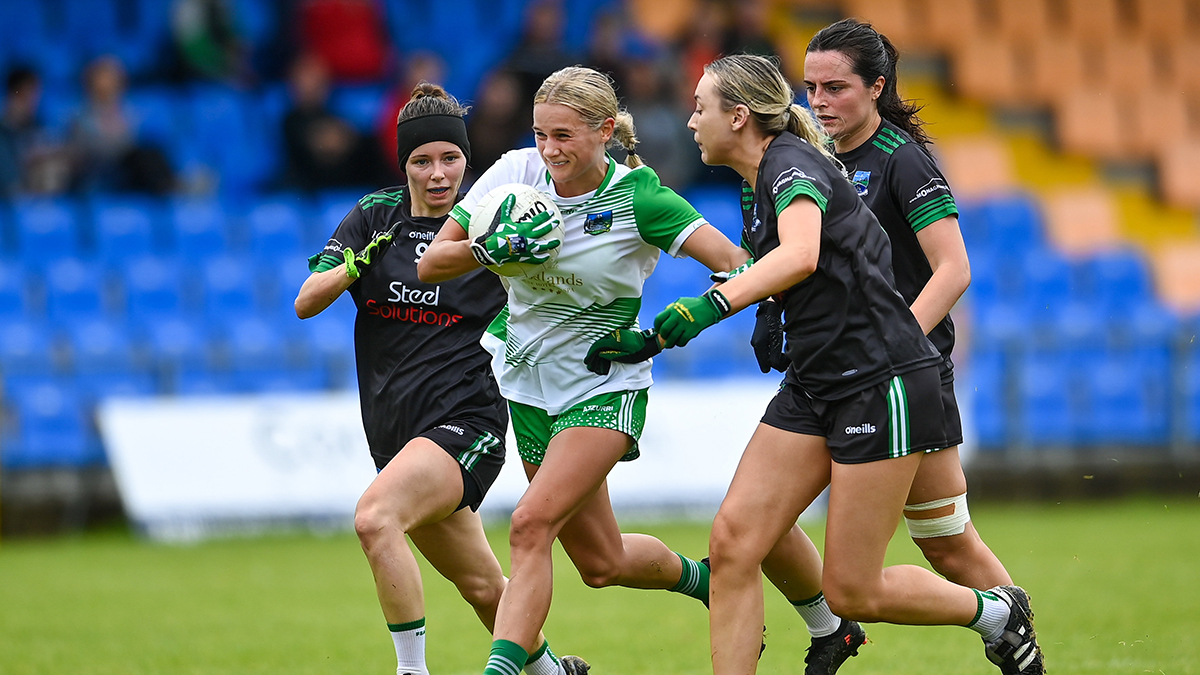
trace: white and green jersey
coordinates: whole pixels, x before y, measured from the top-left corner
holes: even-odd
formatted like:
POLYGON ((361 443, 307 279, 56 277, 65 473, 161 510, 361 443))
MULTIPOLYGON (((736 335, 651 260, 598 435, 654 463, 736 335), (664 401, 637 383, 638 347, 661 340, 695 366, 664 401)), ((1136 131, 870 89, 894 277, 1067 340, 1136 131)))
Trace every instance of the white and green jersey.
POLYGON ((599 377, 586 369, 583 361, 592 342, 615 329, 636 326, 644 281, 655 268, 660 250, 677 257, 684 241, 706 221, 682 197, 663 185, 650 167, 627 168, 608 157, 608 171, 597 191, 570 198, 559 197, 536 148, 528 148, 508 152, 481 176, 463 200, 453 208, 452 217, 469 230, 470 213, 492 188, 509 183, 527 184, 551 196, 564 216, 564 237, 557 258, 532 277, 502 277, 508 292, 508 304, 481 338, 481 343, 491 354, 501 392, 507 399, 542 409, 553 416, 590 397, 610 392, 644 389, 652 384, 650 361, 637 364, 613 363, 609 375, 599 377))

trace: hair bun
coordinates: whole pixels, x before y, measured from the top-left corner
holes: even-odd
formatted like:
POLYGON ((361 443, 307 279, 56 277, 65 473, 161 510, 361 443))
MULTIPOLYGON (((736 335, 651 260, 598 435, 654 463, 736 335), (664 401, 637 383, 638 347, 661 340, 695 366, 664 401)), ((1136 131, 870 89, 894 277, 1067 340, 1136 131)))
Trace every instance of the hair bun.
POLYGON ((441 86, 427 82, 420 82, 415 86, 410 95, 411 100, 416 100, 421 98, 428 97, 443 99, 447 99, 448 96, 446 92, 441 86))

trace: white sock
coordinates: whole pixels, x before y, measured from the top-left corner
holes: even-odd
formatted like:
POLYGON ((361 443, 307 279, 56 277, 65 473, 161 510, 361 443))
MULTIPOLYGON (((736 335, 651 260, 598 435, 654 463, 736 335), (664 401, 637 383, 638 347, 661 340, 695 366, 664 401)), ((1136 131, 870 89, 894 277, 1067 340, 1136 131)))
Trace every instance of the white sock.
POLYGON ((974 590, 979 602, 979 610, 976 619, 967 626, 981 635, 985 641, 994 641, 1002 635, 1010 615, 1010 607, 995 594, 991 592, 974 590))
POLYGON ((833 634, 840 628, 841 619, 832 613, 822 593, 818 593, 818 595, 810 599, 791 603, 804 620, 812 637, 816 638, 823 637, 833 634))
POLYGON ((565 670, 557 658, 550 649, 547 641, 544 641, 540 649, 534 652, 530 657, 530 661, 525 664, 524 669, 527 675, 565 675, 565 670))
POLYGON ((425 660, 425 618, 416 621, 400 624, 387 624, 395 646, 397 658, 397 675, 428 675, 425 660))

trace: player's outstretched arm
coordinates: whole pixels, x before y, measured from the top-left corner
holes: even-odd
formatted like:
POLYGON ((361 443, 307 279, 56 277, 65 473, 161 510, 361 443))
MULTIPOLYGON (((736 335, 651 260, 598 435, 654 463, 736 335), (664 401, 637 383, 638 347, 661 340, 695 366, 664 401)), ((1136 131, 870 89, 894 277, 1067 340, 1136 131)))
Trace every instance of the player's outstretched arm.
POLYGON ((452 217, 448 217, 443 226, 418 263, 417 268, 418 279, 426 283, 436 283, 449 280, 479 268, 480 264, 470 250, 471 242, 466 231, 460 223, 452 217))
POLYGON ((344 262, 329 269, 320 270, 311 266, 320 264, 317 256, 310 260, 310 268, 315 271, 303 284, 294 303, 294 308, 299 318, 304 319, 317 315, 330 305, 359 278, 368 272, 385 254, 390 247, 395 235, 398 222, 387 231, 378 235, 361 250, 356 252, 348 248, 343 251, 344 262))

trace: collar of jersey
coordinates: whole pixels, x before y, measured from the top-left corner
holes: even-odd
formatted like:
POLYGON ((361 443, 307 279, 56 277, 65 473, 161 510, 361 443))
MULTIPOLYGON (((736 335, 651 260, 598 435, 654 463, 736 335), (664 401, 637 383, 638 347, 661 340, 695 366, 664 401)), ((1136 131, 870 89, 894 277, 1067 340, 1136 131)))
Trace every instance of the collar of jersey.
MULTIPOLYGON (((578 206, 590 199, 602 193, 611 181, 615 173, 616 164, 614 159, 606 152, 607 166, 606 174, 601 183, 590 196, 583 200, 578 206)), ((555 190, 554 195, 560 199, 575 199, 573 198, 563 198, 557 195, 556 189, 554 186, 552 178, 548 170, 546 172, 546 180, 551 189, 555 190)))

